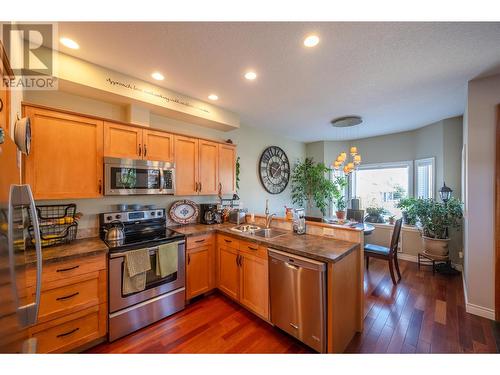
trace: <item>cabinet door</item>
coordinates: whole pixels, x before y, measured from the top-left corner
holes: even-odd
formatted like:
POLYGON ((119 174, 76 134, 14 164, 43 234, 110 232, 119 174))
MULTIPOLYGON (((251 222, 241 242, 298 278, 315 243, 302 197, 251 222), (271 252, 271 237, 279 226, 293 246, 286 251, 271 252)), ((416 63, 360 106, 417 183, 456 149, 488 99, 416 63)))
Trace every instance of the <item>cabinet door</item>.
POLYGON ((219 168, 219 159, 218 155, 219 151, 219 146, 217 143, 203 140, 199 140, 199 178, 200 194, 207 195, 214 195, 218 194, 219 178, 218 180, 219 168))
POLYGON ((139 128, 107 122, 104 122, 104 155, 108 157, 126 158, 135 159, 141 159, 143 154, 142 135, 143 130, 139 128))
POLYGON ((223 144, 219 144, 219 184, 222 194, 234 194, 236 191, 236 147, 232 145, 223 144))
POLYGON ((186 299, 190 299, 198 295, 208 292, 211 288, 211 259, 209 246, 202 246, 188 251, 187 254, 186 277, 186 299))
POLYGON ((156 131, 143 129, 143 141, 144 145, 143 152, 143 159, 154 161, 162 161, 173 162, 173 140, 174 136, 172 134, 156 131))
POLYGON ((31 185, 35 199, 63 199, 92 198, 101 196, 102 192, 103 164, 103 121, 48 110, 29 107, 25 107, 25 114, 30 117, 32 129, 32 147, 30 155, 25 158, 26 166, 24 174, 25 182, 31 185))
POLYGON ((238 259, 238 251, 229 247, 221 246, 220 245, 218 255, 218 288, 230 297, 236 300, 238 299, 239 281, 239 269, 237 261, 238 259))
POLYGON ((175 179, 176 189, 176 195, 198 195, 198 139, 180 136, 175 136, 174 139, 175 167, 176 173, 175 179))
POLYGON ((268 274, 268 260, 256 256, 243 253, 240 253, 240 303, 265 319, 269 321, 269 297, 268 274))

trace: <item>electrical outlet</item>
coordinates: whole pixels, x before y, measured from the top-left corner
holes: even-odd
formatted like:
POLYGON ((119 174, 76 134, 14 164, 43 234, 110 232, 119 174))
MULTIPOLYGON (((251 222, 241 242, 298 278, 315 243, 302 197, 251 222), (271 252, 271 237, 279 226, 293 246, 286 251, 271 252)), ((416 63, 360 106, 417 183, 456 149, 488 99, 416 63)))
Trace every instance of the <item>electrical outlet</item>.
POLYGON ((459 253, 459 258, 463 259, 461 258, 463 258, 463 253, 461 250, 459 253))

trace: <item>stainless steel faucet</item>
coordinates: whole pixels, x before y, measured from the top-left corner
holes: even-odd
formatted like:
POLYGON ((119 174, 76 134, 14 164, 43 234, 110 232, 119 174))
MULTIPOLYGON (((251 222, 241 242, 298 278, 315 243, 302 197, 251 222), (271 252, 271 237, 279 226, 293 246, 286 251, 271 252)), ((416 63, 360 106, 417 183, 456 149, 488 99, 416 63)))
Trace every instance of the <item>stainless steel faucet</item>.
POLYGON ((273 218, 276 214, 274 213, 272 214, 266 213, 266 229, 269 229, 273 218))

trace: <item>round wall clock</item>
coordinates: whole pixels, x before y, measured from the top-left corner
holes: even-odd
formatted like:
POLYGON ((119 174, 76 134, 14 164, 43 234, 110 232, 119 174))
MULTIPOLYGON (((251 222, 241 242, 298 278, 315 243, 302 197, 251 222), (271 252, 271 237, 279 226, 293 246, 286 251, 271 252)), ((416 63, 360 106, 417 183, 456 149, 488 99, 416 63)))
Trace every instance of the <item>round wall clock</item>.
POLYGON ((290 167, 288 158, 283 150, 276 146, 270 146, 264 150, 261 156, 259 164, 259 175, 262 184, 267 191, 272 194, 278 194, 284 191, 284 190, 288 184, 290 176, 290 167))

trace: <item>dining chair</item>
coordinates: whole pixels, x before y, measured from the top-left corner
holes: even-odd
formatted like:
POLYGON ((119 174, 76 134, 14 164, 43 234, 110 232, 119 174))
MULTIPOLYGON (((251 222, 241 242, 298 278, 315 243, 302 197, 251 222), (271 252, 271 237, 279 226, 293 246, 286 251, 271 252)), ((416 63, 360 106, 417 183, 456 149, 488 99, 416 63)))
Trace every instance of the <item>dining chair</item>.
POLYGON ((395 222, 395 224, 391 240, 390 247, 386 247, 367 243, 364 247, 364 252, 366 264, 366 269, 369 270, 369 258, 371 257, 380 259, 387 260, 389 264, 389 268, 392 280, 395 285, 401 280, 401 276, 398 263, 397 255, 397 251, 400 234, 401 230, 402 222, 402 217, 395 222), (396 281, 393 268, 393 264, 396 269, 398 277, 398 281, 396 281))
POLYGON ((346 216, 347 220, 352 220, 360 223, 364 222, 364 210, 351 209, 347 209, 346 216))

